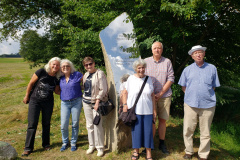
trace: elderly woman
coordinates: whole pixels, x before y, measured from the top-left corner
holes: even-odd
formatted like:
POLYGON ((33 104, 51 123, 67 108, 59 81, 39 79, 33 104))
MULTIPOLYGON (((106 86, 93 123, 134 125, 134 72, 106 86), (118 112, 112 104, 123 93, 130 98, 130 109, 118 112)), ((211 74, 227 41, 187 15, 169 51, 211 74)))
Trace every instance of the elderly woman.
POLYGON ((93 124, 93 120, 96 115, 98 115, 97 111, 99 106, 99 102, 102 101, 107 101, 108 99, 108 89, 106 77, 103 71, 100 70, 95 68, 95 64, 94 60, 90 57, 85 57, 83 61, 84 68, 88 71, 84 74, 83 81, 84 88, 83 101, 83 106, 86 119, 86 124, 88 132, 89 149, 87 150, 86 154, 92 154, 95 149, 96 148, 98 152, 96 155, 100 157, 104 155, 104 131, 102 125, 102 121, 101 119, 99 123, 100 124, 96 125, 93 124))
MULTIPOLYGON (((143 90, 141 95, 137 103, 135 111, 137 118, 137 120, 135 124, 132 128, 132 147, 134 150, 131 159, 138 159, 139 157, 139 148, 144 147, 146 148, 146 159, 152 159, 151 153, 151 149, 155 148, 154 147, 153 140, 152 124, 155 120, 156 116, 156 111, 154 94, 154 90, 152 80, 153 79, 149 78, 148 79, 143 90)), ((136 73, 128 78, 123 95, 123 112, 127 112, 127 109, 129 109, 134 105, 136 98, 138 95, 142 85, 146 77, 145 73, 146 63, 143 59, 138 59, 133 63, 133 67, 136 73)))
POLYGON ((60 95, 61 103, 61 122, 62 142, 63 142, 62 146, 60 150, 61 152, 67 149, 68 148, 69 140, 69 134, 68 130, 70 114, 72 114, 72 130, 71 147, 71 151, 76 151, 77 149, 76 145, 78 136, 79 126, 79 120, 80 114, 82 107, 82 95, 81 86, 80 84, 82 80, 83 76, 83 74, 79 72, 77 72, 72 63, 72 62, 64 58, 61 62, 61 69, 63 76, 61 76, 60 81, 60 87, 61 91, 60 95))
POLYGON ((61 59, 57 57, 53 57, 55 58, 50 59, 48 63, 46 64, 44 68, 37 70, 33 75, 27 87, 26 94, 22 102, 26 104, 29 102, 28 115, 28 125, 25 146, 24 151, 21 156, 28 156, 32 152, 34 148, 34 144, 35 136, 37 128, 40 112, 42 112, 42 145, 45 150, 50 150, 50 122, 53 110, 54 102, 53 91, 57 92, 59 89, 59 78, 61 74, 60 69, 60 65, 61 59), (32 94, 30 95, 31 90, 32 94))

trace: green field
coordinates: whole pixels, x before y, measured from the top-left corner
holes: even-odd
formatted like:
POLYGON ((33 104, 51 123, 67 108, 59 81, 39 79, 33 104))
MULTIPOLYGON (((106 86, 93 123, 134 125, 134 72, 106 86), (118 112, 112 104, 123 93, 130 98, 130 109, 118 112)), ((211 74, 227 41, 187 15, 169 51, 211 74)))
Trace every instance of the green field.
MULTIPOLYGON (((28 105, 25 105, 22 101, 25 94, 26 87, 32 75, 38 68, 29 69, 29 63, 25 62, 20 58, 0 58, 0 129, 0 141, 9 142, 17 151, 19 156, 18 159, 22 159, 21 155, 24 146, 27 126, 27 115, 28 105)), ((53 149, 49 151, 44 151, 41 146, 41 121, 39 124, 35 139, 35 150, 31 155, 23 159, 53 159, 51 160, 60 159, 64 160, 67 159, 110 159, 130 159, 132 149, 128 149, 124 152, 114 152, 106 151, 106 154, 101 158, 97 157, 95 152, 91 155, 86 155, 85 153, 88 147, 87 134, 85 127, 85 118, 83 109, 80 118, 80 124, 79 139, 77 145, 79 149, 75 152, 71 152, 69 148, 66 152, 60 152, 61 144, 60 115, 60 103, 59 96, 55 96, 55 103, 51 126, 51 144, 53 149)), ((231 127, 221 131, 226 126, 214 125, 213 124, 212 141, 212 146, 209 159, 216 159, 223 160, 228 159, 230 160, 239 158, 239 149, 240 151, 239 143, 233 138, 239 136, 239 130, 236 131, 235 124, 227 126, 231 127), (229 130, 233 130, 231 133, 227 132, 229 130)), ((168 122, 166 138, 167 145, 171 153, 169 156, 165 156, 157 149, 158 141, 155 136, 155 149, 153 152, 153 159, 158 159, 177 160, 181 159, 184 154, 184 147, 182 135, 182 119, 180 118, 172 117, 168 122)), ((194 149, 196 153, 199 145, 199 133, 197 132, 194 138, 194 149)), ((145 155, 141 155, 140 159, 145 159, 145 155)), ((196 159, 197 153, 193 159, 196 159)))

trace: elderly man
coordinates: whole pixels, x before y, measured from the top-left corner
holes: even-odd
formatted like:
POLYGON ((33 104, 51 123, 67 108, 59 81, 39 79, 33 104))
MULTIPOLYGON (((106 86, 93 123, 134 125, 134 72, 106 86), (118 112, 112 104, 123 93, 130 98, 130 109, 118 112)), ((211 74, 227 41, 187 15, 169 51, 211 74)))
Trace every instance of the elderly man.
MULTIPOLYGON (((163 48, 163 46, 161 42, 154 42, 152 45, 152 50, 153 56, 145 59, 147 66, 145 71, 146 75, 153 77, 154 81, 153 81, 156 104, 159 123, 158 127, 159 139, 159 149, 165 154, 169 154, 169 151, 168 151, 164 142, 165 138, 166 128, 166 122, 169 118, 171 101, 171 97, 172 93, 171 86, 174 82, 174 73, 171 61, 168 59, 162 56, 163 48)), ((153 126, 153 135, 154 137, 156 131, 155 126, 154 124, 153 126)))
POLYGON ((216 102, 216 98, 214 90, 215 88, 220 86, 216 67, 213 65, 205 62, 204 59, 206 47, 198 45, 192 47, 188 53, 192 58, 195 62, 184 69, 180 78, 178 84, 182 86, 182 89, 185 94, 184 97, 184 120, 183 135, 185 147, 185 152, 184 159, 191 159, 194 153, 193 148, 193 135, 198 121, 199 121, 200 135, 200 146, 198 152, 198 159, 203 160, 207 159, 210 152, 210 128, 214 114, 215 110, 216 102))

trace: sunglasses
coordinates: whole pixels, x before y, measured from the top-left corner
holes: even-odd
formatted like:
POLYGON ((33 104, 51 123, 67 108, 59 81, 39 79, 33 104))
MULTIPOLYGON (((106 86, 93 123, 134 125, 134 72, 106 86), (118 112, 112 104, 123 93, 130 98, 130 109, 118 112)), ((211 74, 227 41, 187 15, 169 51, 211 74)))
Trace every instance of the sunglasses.
POLYGON ((92 63, 84 64, 85 68, 86 67, 90 66, 94 63, 90 62, 92 63))

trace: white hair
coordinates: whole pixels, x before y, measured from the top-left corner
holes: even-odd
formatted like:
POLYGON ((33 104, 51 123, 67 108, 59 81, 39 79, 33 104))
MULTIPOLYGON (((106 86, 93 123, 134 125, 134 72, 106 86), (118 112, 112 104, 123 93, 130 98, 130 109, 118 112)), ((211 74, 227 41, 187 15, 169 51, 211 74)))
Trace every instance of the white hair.
POLYGON ((73 64, 70 60, 66 59, 62 59, 60 65, 61 68, 63 64, 64 63, 68 63, 70 67, 71 71, 71 73, 74 73, 76 70, 73 64))
POLYGON ((137 66, 142 65, 145 69, 147 65, 146 63, 143 59, 139 58, 138 60, 134 61, 133 66, 134 71, 136 71, 137 67, 137 66))
MULTIPOLYGON (((50 66, 50 64, 54 61, 59 61, 57 62, 61 63, 61 59, 58 57, 53 57, 53 58, 48 61, 48 62, 44 67, 46 72, 49 73, 51 71, 50 66)), ((59 79, 61 75, 61 71, 59 68, 59 70, 56 74, 56 78, 59 79)))
MULTIPOLYGON (((160 43, 162 47, 163 50, 163 44, 160 42, 159 41, 155 41, 152 45, 153 47, 153 44, 158 43, 160 43)), ((152 48, 152 47, 151 46, 151 48, 152 48)))

